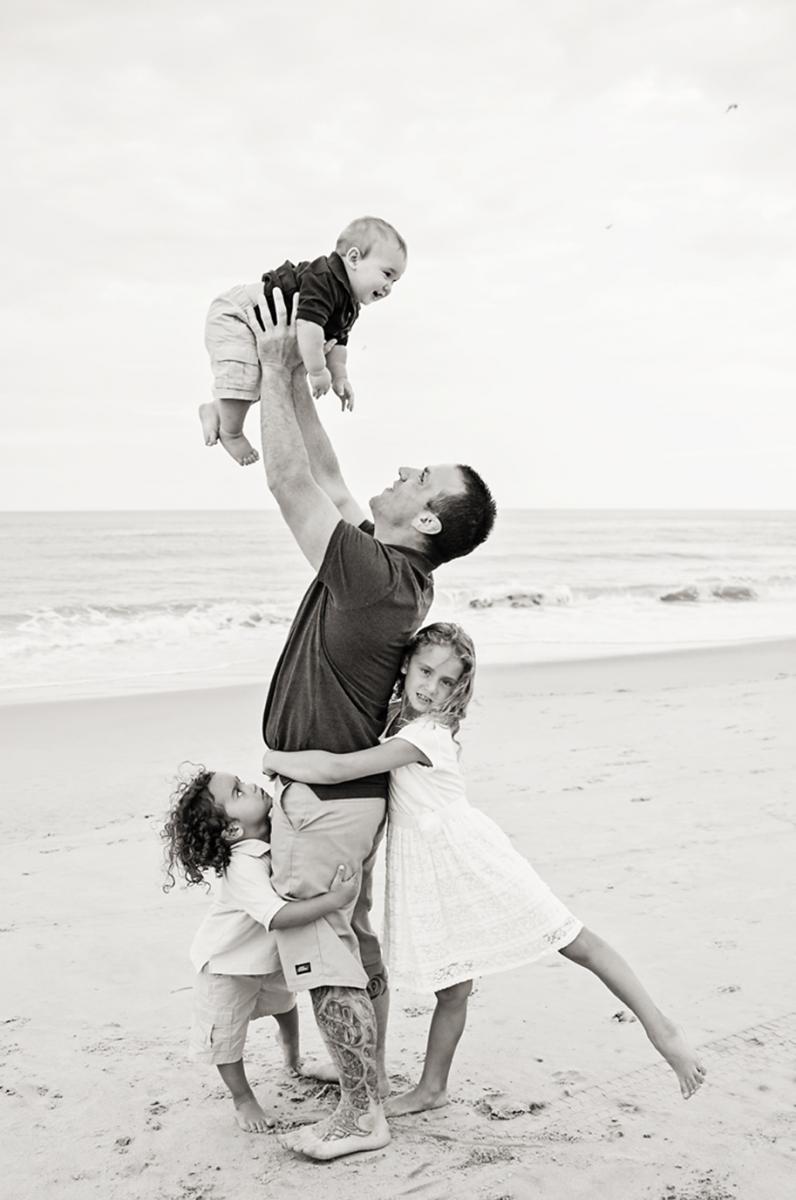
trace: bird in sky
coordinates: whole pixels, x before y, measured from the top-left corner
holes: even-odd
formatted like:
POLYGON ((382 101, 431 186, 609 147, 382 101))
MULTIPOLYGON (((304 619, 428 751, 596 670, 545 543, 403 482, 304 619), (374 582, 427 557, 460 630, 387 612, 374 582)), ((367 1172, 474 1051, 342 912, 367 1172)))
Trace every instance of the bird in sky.
POLYGON ((737 103, 730 103, 725 111, 725 115, 733 110, 737 110, 739 106, 737 103))

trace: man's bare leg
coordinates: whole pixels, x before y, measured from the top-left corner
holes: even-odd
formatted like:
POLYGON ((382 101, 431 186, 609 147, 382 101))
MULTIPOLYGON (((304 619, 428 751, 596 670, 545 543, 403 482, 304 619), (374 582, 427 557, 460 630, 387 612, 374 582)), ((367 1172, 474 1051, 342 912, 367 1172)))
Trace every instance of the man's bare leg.
POLYGON ((688 1100, 704 1082, 706 1070, 680 1028, 661 1012, 625 960, 608 943, 585 927, 573 941, 559 951, 564 957, 592 971, 637 1017, 654 1047, 669 1064, 677 1076, 683 1098, 688 1100))
POLYGON ((375 1054, 379 1096, 383 1099, 389 1095, 391 1087, 386 1067, 386 1038, 389 1014, 390 998, 386 971, 370 978, 367 988, 367 993, 371 1000, 376 1021, 376 1045, 375 1054))
POLYGON ((376 1021, 372 1003, 364 990, 330 986, 311 990, 311 996, 317 1022, 332 1059, 339 1072, 341 1097, 338 1107, 331 1116, 315 1125, 307 1126, 284 1135, 282 1142, 287 1147, 317 1160, 330 1160, 348 1154, 381 1148, 389 1143, 390 1135, 379 1097, 376 1061, 376 1021))
POLYGON ((262 1133, 275 1123, 272 1119, 267 1117, 254 1096, 246 1076, 242 1060, 227 1064, 217 1064, 217 1068, 233 1099, 236 1120, 241 1129, 247 1132, 262 1133))

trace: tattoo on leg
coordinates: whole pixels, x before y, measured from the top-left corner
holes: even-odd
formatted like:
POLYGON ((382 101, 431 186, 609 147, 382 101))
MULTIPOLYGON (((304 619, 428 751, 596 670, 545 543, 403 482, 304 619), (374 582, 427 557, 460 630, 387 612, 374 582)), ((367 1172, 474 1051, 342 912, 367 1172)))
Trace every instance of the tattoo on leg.
POLYGON ((358 1125, 358 1117, 379 1101, 375 1058, 376 1038, 375 1017, 371 1003, 364 990, 329 986, 311 990, 311 995, 317 1023, 332 1058, 339 1071, 341 1090, 341 1103, 324 1134, 326 1140, 367 1132, 358 1125))
POLYGON ((372 1000, 385 994, 388 989, 388 983, 385 971, 371 977, 368 982, 366 990, 369 997, 372 1000))

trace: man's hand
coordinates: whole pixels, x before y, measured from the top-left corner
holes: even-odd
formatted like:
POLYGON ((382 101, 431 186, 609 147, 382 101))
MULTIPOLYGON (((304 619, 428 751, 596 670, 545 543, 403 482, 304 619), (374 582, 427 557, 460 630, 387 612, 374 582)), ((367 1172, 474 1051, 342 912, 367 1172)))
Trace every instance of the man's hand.
POLYGON ((354 392, 350 382, 347 376, 338 376, 333 378, 332 385, 334 391, 341 401, 341 407, 342 411, 353 411, 354 405, 354 392))
POLYGON ((308 372, 307 376, 309 383, 312 396, 317 399, 328 392, 332 384, 332 378, 328 368, 324 368, 317 372, 308 372))
POLYGON ((272 753, 273 752, 267 746, 263 757, 262 770, 263 774, 272 779, 276 777, 277 773, 276 769, 270 766, 269 759, 272 753))
POLYGON ((247 321, 255 337, 260 363, 264 370, 282 368, 291 372, 301 361, 298 346, 294 321, 288 321, 283 295, 279 288, 273 288, 272 298, 276 317, 275 323, 271 318, 264 288, 261 296, 258 300, 259 318, 253 306, 245 310, 247 321))

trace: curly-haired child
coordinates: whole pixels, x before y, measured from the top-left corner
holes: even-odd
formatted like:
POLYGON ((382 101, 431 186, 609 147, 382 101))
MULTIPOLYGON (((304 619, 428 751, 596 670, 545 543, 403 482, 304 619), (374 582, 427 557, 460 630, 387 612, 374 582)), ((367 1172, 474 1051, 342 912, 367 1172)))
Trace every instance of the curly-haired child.
POLYGON ((294 1072, 334 1080, 332 1066, 303 1064, 299 1050, 299 1028, 295 996, 285 986, 272 929, 309 924, 353 902, 359 890, 359 878, 345 876, 345 867, 339 867, 329 891, 308 900, 286 901, 275 892, 270 882, 270 795, 257 785, 242 783, 236 775, 199 768, 179 783, 171 798, 170 815, 161 833, 166 845, 167 872, 166 892, 174 886, 176 869, 189 884, 206 883, 210 871, 217 875, 212 906, 194 938, 189 955, 197 972, 190 1051, 195 1060, 215 1064, 233 1099, 237 1123, 246 1132, 260 1133, 273 1123, 262 1110, 249 1085, 242 1061, 249 1021, 267 1015, 275 1016, 286 1064, 294 1072))

